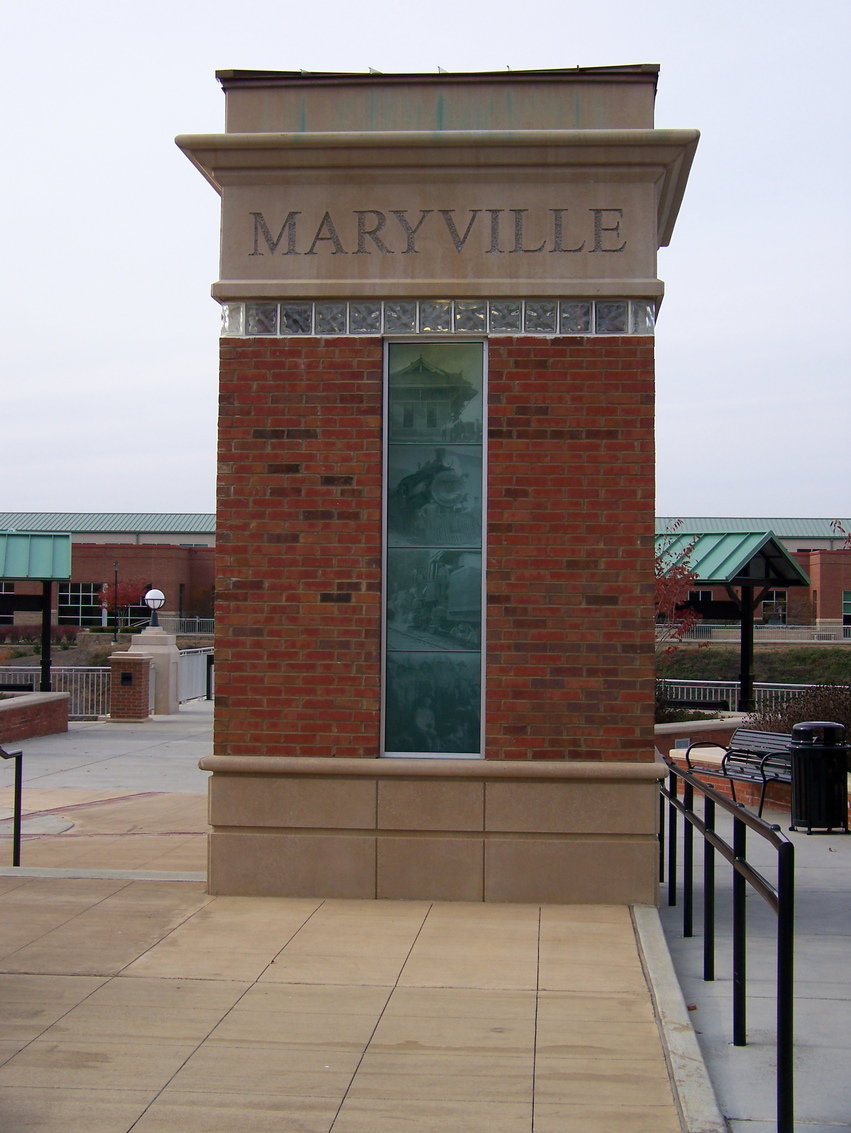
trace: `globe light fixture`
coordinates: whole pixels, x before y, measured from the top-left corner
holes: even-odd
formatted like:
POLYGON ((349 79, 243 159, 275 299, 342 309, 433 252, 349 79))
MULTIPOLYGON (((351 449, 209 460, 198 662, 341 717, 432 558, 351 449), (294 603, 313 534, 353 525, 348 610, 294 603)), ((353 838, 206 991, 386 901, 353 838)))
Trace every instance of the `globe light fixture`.
POLYGON ((150 623, 150 628, 159 627, 158 610, 164 605, 165 599, 164 593, 158 589, 150 589, 144 596, 144 601, 151 610, 150 623))

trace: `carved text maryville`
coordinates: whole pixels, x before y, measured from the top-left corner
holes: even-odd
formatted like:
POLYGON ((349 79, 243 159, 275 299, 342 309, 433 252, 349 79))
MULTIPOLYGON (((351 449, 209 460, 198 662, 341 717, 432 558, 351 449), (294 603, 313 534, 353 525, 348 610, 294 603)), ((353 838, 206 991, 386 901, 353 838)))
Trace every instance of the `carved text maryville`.
POLYGON ((467 251, 480 254, 622 253, 628 245, 623 233, 623 208, 603 207, 584 209, 553 208, 547 209, 503 208, 389 210, 365 209, 335 214, 325 211, 321 216, 291 209, 281 223, 269 221, 263 212, 250 212, 253 226, 253 256, 276 255, 319 255, 416 254, 426 245, 448 241, 459 255, 467 251))

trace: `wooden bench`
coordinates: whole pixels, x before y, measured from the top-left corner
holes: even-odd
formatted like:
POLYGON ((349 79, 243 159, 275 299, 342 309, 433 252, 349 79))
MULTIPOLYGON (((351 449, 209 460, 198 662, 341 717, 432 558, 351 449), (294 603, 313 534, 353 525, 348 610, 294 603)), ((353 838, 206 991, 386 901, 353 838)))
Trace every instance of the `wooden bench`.
POLYGON ((739 728, 733 734, 718 766, 701 765, 698 756, 696 763, 692 754, 701 747, 722 747, 713 741, 699 740, 691 743, 685 751, 687 768, 694 774, 728 780, 732 796, 736 802, 735 782, 744 782, 760 786, 758 816, 762 816, 768 784, 774 782, 791 784, 791 758, 789 750, 792 735, 739 728))

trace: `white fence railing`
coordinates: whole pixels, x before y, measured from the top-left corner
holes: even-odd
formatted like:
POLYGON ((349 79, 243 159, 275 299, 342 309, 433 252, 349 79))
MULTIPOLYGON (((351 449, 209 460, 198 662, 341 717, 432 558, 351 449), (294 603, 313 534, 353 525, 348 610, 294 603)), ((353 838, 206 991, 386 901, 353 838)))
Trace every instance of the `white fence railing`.
MULTIPOLYGON (((794 643, 804 641, 834 642, 851 640, 851 626, 754 624, 754 643, 794 643)), ((740 623, 711 623, 699 621, 682 635, 682 641, 709 641, 739 643, 741 632, 740 623)), ((656 626, 656 638, 658 642, 674 640, 675 625, 659 622, 656 626)))
MULTIPOLYGON (((672 700, 685 700, 694 701, 698 707, 700 702, 727 700, 731 709, 735 712, 739 694, 739 681, 704 681, 663 678, 657 682, 663 687, 665 697, 672 700)), ((785 703, 799 693, 809 688, 818 687, 811 684, 787 684, 763 682, 754 682, 754 711, 769 711, 785 703)))
POLYGON ((211 662, 207 659, 213 656, 213 648, 200 648, 180 651, 178 699, 180 703, 208 696, 212 697, 212 674, 208 675, 211 662))
MULTIPOLYGON (((69 692, 69 719, 93 719, 109 714, 110 667, 66 667, 51 667, 51 691, 69 692)), ((41 667, 3 666, 0 670, 0 684, 9 685, 30 686, 38 692, 41 675, 41 667)))
POLYGON ((214 618, 191 618, 168 614, 159 614, 159 621, 161 628, 166 632, 170 634, 190 635, 195 634, 212 634, 214 630, 214 618))

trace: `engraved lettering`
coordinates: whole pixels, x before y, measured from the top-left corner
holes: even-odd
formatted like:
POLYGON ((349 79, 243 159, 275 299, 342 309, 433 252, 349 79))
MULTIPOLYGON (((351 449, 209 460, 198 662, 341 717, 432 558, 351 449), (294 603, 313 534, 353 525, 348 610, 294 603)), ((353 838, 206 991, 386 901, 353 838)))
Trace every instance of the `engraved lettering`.
POLYGON ((486 250, 486 254, 500 254, 504 251, 500 246, 500 216, 504 210, 500 209, 488 209, 487 211, 490 215, 490 247, 486 250))
POLYGON ((393 254, 392 250, 388 248, 378 234, 383 230, 386 224, 386 215, 378 210, 354 210, 357 217, 357 248, 355 254, 370 254, 370 250, 366 248, 366 239, 369 238, 374 244, 378 251, 385 255, 393 254), (372 227, 367 227, 367 217, 375 218, 372 227))
POLYGON ((564 216, 569 210, 565 208, 555 208, 549 210, 553 215, 553 236, 552 247, 548 250, 552 253, 561 252, 567 252, 572 253, 581 252, 585 246, 584 240, 575 247, 567 248, 563 246, 564 226, 564 216))
POLYGON ((515 239, 512 253, 537 253, 542 251, 547 243, 545 239, 537 248, 528 248, 524 246, 524 237, 525 217, 529 210, 527 209, 513 209, 509 210, 514 214, 514 233, 515 239))
POLYGON ((622 252, 626 246, 625 240, 617 247, 604 247, 604 240, 607 234, 613 234, 616 238, 620 237, 620 225, 623 214, 623 209, 615 208, 590 209, 594 217, 594 247, 588 251, 594 253, 598 252, 617 253, 622 252), (604 217, 605 213, 614 214, 617 218, 614 223, 610 225, 604 224, 604 217))
POLYGON ((321 242, 328 241, 332 243, 331 254, 348 254, 339 237, 330 213, 326 211, 321 220, 313 240, 305 255, 316 255, 316 245, 321 242), (324 228, 326 232, 322 233, 324 228))
POLYGON ((439 211, 444 220, 448 231, 456 250, 460 254, 463 250, 465 245, 470 235, 476 220, 482 210, 478 209, 470 209, 470 218, 463 235, 460 235, 456 226, 453 215, 455 209, 441 209, 439 211))
POLYGON ((415 245, 415 238, 427 216, 429 216, 433 210, 428 210, 421 210, 420 218, 415 227, 412 228, 407 219, 407 210, 390 210, 392 214, 397 220, 402 227, 406 236, 407 244, 402 254, 419 253, 415 245))
POLYGON ((298 211, 290 211, 277 236, 274 240, 262 213, 258 212, 249 213, 254 219, 254 250, 248 255, 253 256, 266 254, 259 249, 259 237, 263 238, 270 254, 274 254, 277 250, 286 230, 287 236, 287 248, 282 255, 298 254, 296 248, 296 218, 302 214, 298 211))

